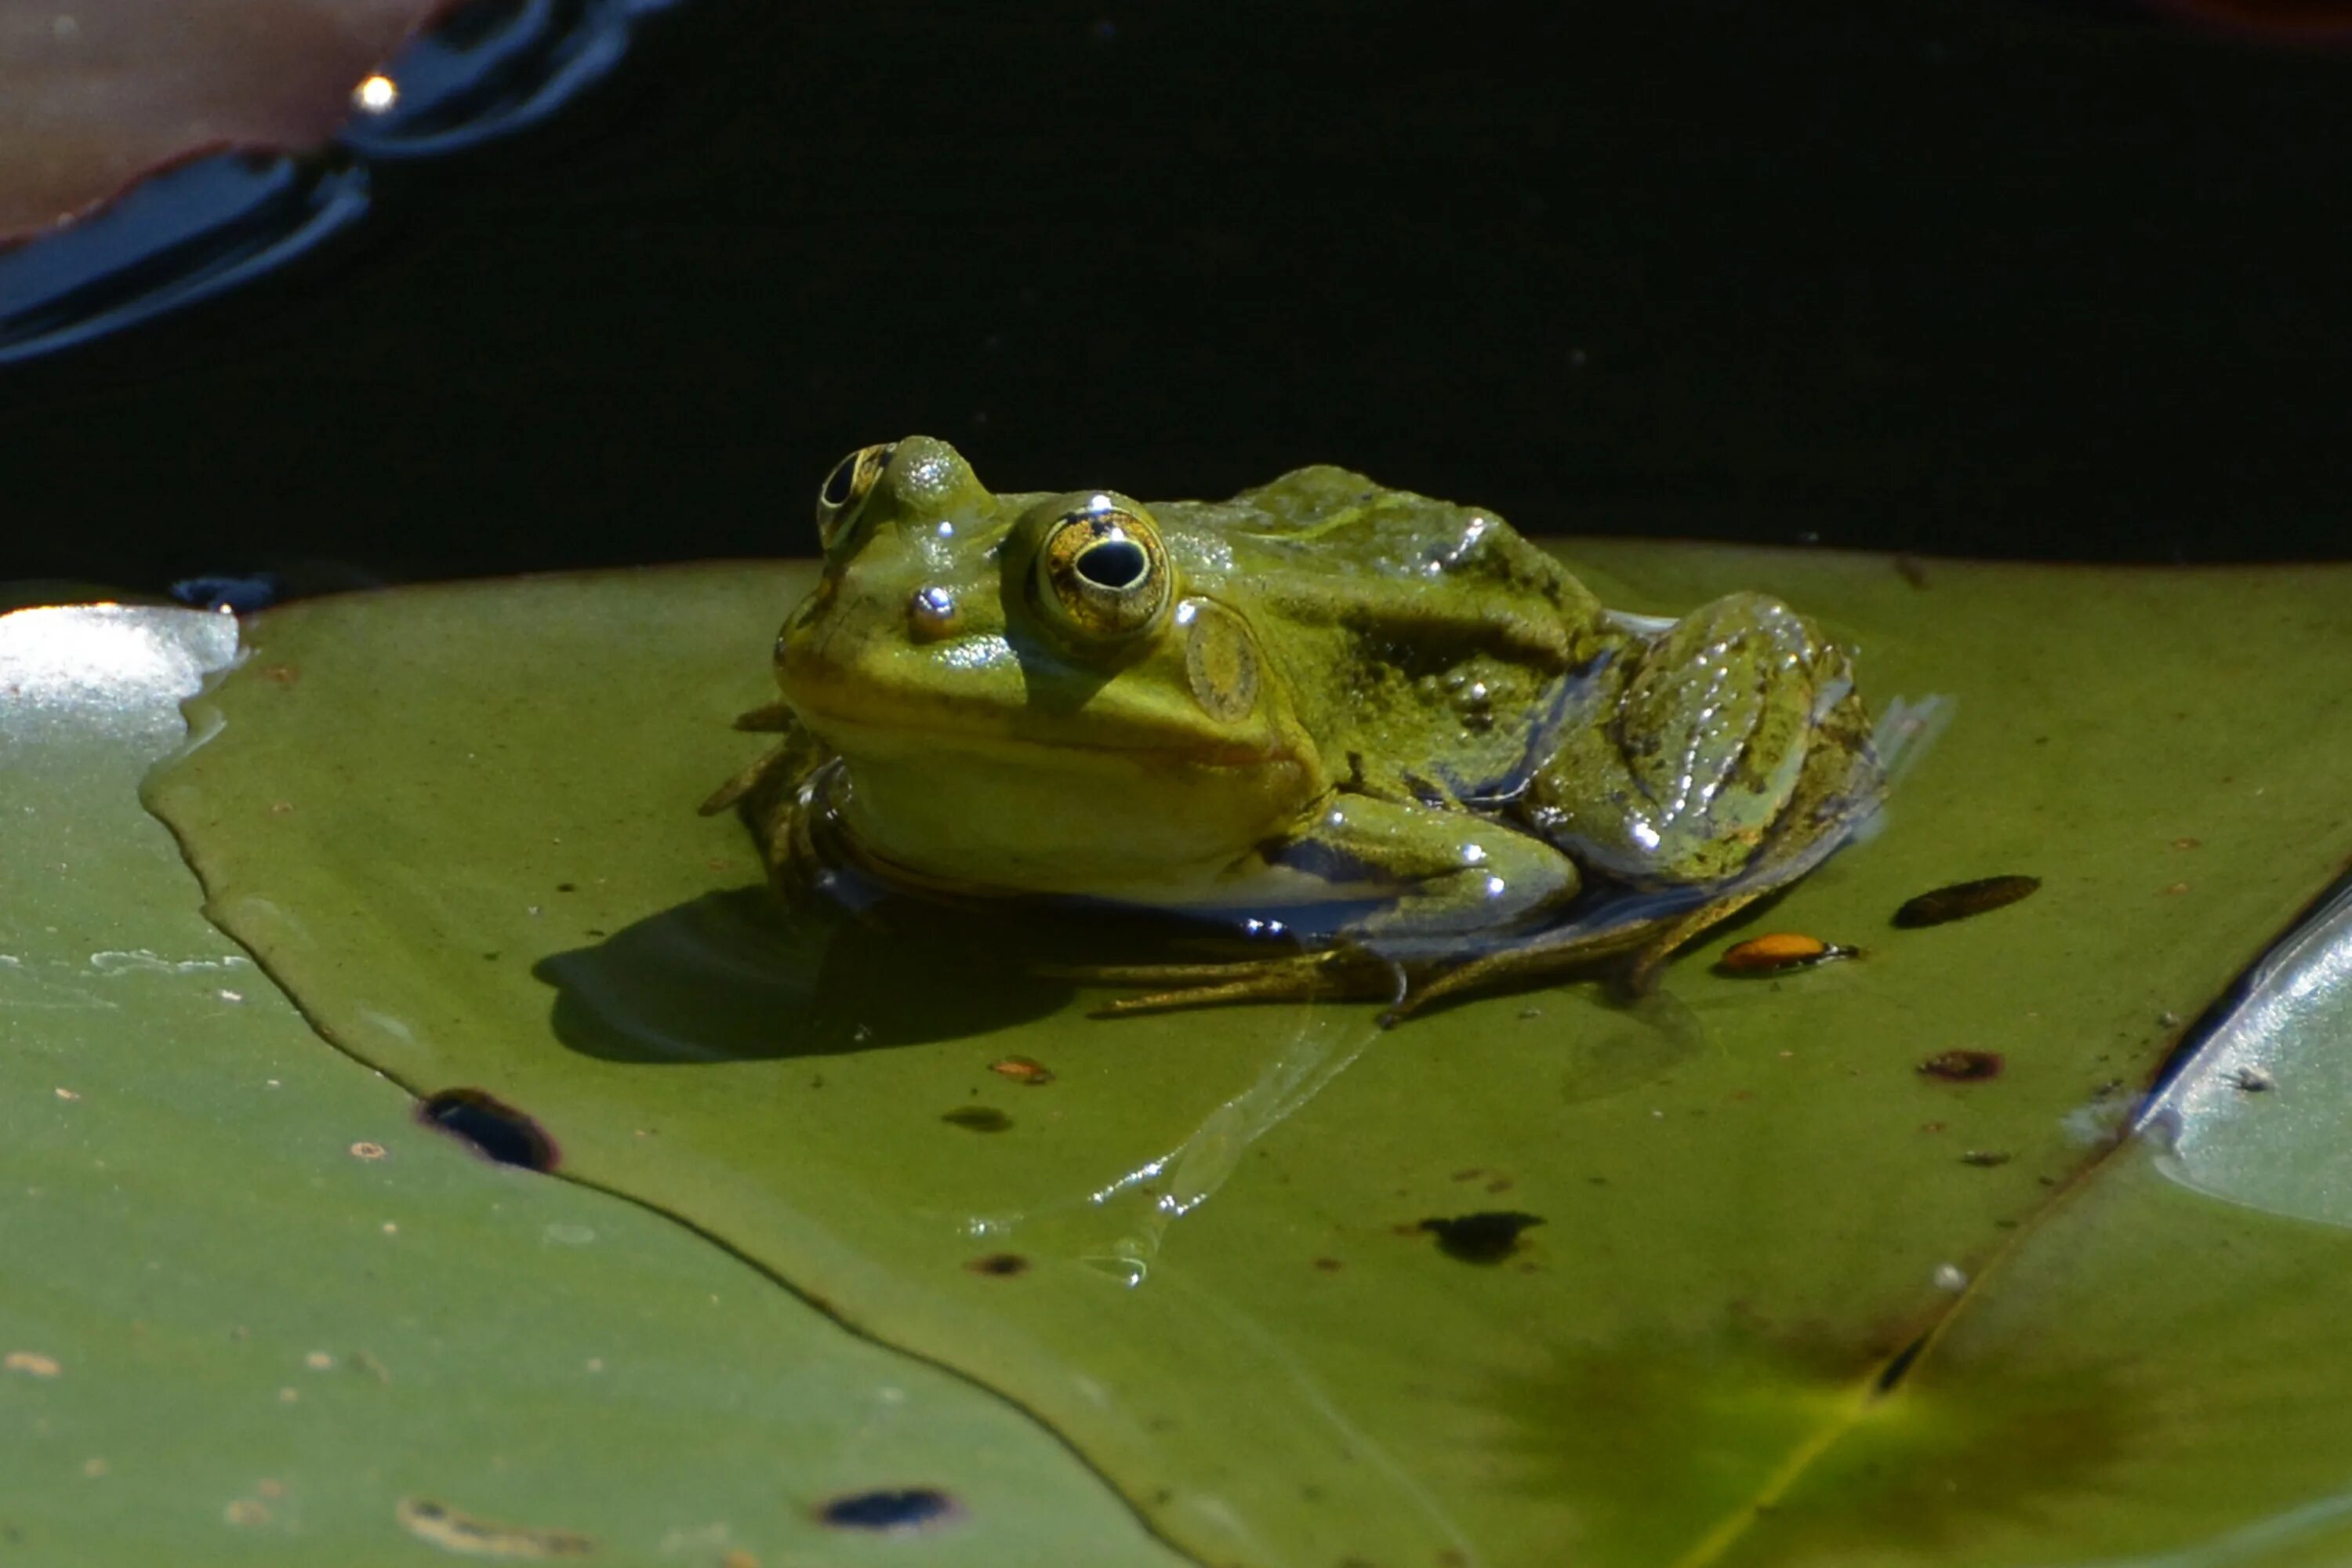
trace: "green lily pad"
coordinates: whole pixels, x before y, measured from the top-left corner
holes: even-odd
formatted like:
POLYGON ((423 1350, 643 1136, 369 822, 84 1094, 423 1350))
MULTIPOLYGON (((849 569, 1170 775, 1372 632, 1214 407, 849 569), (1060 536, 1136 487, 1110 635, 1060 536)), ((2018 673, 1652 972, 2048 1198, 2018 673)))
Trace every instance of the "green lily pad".
POLYGON ((1613 605, 1669 614, 1736 587, 1779 593, 1856 644, 1867 692, 1945 698, 1957 717, 1895 795, 1881 832, 1670 969, 1658 997, 1622 1008, 1591 983, 1476 1001, 1381 1034, 1360 1005, 1276 1006, 1106 1021, 1024 965, 1085 952, 1086 932, 966 919, 941 937, 774 920, 740 827, 691 808, 755 748, 727 720, 765 698, 764 649, 805 568, 730 567, 460 586, 290 605, 250 625, 251 658, 195 710, 215 737, 152 788, 204 878, 213 910, 342 1047, 420 1092, 466 1086, 526 1109, 553 1133, 568 1173, 683 1216, 877 1337, 964 1371, 1047 1419, 1176 1542, 1219 1563, 2053 1562, 2216 1539, 2336 1485, 2325 1456, 2352 1437, 2352 1362, 2265 1383, 2295 1405, 2280 1440, 2215 1485, 2212 1445, 2263 1427, 2217 1395, 2147 1443, 2133 1431, 2178 1414, 2136 1380, 2143 1364, 2204 1380, 2278 1364, 2314 1320, 2284 1281, 2346 1281, 2351 1238, 2200 1199, 2112 1152, 2140 1089, 2187 1026, 2352 855, 2342 750, 2352 571, 2098 572, 1591 544, 1572 557, 1613 605), (1763 981, 1710 971, 1729 941, 1775 927, 1863 946, 1862 960, 1763 981), (2004 873, 2042 879, 2025 901, 1946 926, 1891 929, 1894 910, 1929 888, 2004 873), (2242 1342, 2208 1348, 2216 1270, 2182 1283, 2177 1243, 2243 1248, 2255 1264, 2242 1342), (1998 1055, 1997 1074, 1921 1071, 1958 1051, 1998 1055), (1017 1056, 1052 1071, 1045 1084, 989 1070, 1017 1056))
POLYGON ((325 1048, 284 997, 197 910, 198 892, 168 834, 136 802, 141 774, 184 736, 178 701, 234 653, 235 622, 189 610, 31 609, 0 620, 0 1099, 8 1135, 0 1141, 0 1558, 38 1564, 431 1562, 435 1545, 493 1555, 697 1563, 913 1562, 907 1541, 822 1521, 817 1510, 840 1497, 935 1489, 944 1510, 919 1550, 924 1563, 1175 1563, 1069 1452, 997 1397, 847 1333, 749 1266, 634 1202, 489 1163, 415 1120, 411 1096, 325 1048))

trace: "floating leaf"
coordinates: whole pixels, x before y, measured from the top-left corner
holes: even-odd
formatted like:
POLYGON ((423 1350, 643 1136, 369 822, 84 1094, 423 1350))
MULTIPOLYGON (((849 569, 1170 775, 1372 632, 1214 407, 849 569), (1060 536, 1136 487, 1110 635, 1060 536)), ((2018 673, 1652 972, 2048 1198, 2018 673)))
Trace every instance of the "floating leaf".
POLYGON ((1598 544, 1575 557, 1614 605, 1669 614, 1738 587, 1779 592, 1858 645, 1868 693, 1947 696, 1958 718, 1896 793, 1880 835, 1841 854, 1773 906, 1772 926, 1863 941, 1865 957, 1761 981, 1710 973, 1735 930, 1669 968, 1658 996, 1621 1007, 1591 983, 1473 1002, 1381 1035, 1363 1006, 1270 1006, 1103 1022, 1025 965, 1085 951, 1087 931, 941 917, 934 932, 775 918, 740 828, 692 807, 752 749, 726 721, 765 698, 764 651, 805 570, 727 568, 478 584, 295 605, 251 624, 252 656, 197 710, 217 735, 152 789, 204 876, 214 910, 341 1047, 422 1092, 462 1084, 530 1110, 574 1174, 687 1217, 878 1336, 966 1371, 1043 1415, 1184 1546, 1222 1563, 2029 1562, 2163 1550, 2235 1531, 2326 1493, 2352 1428, 2352 1357, 2306 1358, 2321 1297, 2352 1281, 2352 1238, 2217 1205, 2109 1153, 2143 1085, 2194 1018, 2352 855, 2342 795, 2352 572, 2078 572, 1598 544), (2040 877, 2040 891, 1994 916, 1901 931, 1888 918, 1916 894, 1994 874, 2040 877), (1948 1082, 1917 1064, 1970 1050, 2001 1056, 1998 1077, 1948 1082), (1011 1056, 1053 1063, 1054 1083, 1028 1088, 990 1070, 1011 1056), (2248 1300, 2211 1261, 2235 1247, 2250 1259, 2248 1300), (1472 1257, 1441 1243, 1510 1232, 1472 1257), (2217 1484, 2217 1445, 2247 1452, 2217 1484))
POLYGON ((919 1487, 952 1500, 957 1517, 926 1542, 926 1563, 1174 1563, 1055 1440, 993 1396, 859 1340, 676 1222, 626 1200, 494 1165, 418 1121, 409 1096, 328 1050, 252 963, 195 911, 196 890, 167 833, 136 805, 140 774, 184 735, 176 701, 233 651, 235 622, 219 615, 107 607, 30 609, 0 620, 0 1079, 5 1263, 0 1276, 0 1555, 42 1563, 430 1561, 408 1538, 473 1552, 631 1563, 864 1562, 862 1545, 824 1517, 838 1497, 919 1487))

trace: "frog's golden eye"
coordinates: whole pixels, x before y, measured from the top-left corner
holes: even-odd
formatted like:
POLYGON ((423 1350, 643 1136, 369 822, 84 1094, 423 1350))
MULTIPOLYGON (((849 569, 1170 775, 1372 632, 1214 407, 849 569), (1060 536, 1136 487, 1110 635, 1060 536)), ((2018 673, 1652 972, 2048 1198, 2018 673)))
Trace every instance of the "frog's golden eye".
POLYGON ((1066 631, 1086 640, 1123 640, 1154 628, 1163 621, 1174 591, 1173 572, 1155 527, 1140 513, 1097 495, 1087 507, 1065 513, 1051 525, 1037 558, 1040 600, 1047 614, 1066 631))
POLYGON ((854 518, 888 463, 896 443, 867 446, 846 456, 836 464, 819 489, 815 514, 822 546, 829 551, 854 518))

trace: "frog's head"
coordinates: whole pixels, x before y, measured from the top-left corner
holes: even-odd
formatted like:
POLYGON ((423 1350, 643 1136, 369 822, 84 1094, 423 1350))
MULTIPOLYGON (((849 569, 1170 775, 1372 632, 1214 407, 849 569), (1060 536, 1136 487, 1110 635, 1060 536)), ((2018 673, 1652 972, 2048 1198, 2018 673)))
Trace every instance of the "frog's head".
POLYGON ((776 673, 787 703, 845 762, 842 816, 863 848, 919 876, 998 888, 1147 896, 1153 881, 1203 874, 1287 825, 1326 785, 1312 749, 1243 611, 1188 588, 1170 540, 1142 504, 1109 490, 992 496, 946 442, 913 437, 845 457, 819 489, 817 515, 827 554, 819 586, 788 620, 776 644, 776 673))

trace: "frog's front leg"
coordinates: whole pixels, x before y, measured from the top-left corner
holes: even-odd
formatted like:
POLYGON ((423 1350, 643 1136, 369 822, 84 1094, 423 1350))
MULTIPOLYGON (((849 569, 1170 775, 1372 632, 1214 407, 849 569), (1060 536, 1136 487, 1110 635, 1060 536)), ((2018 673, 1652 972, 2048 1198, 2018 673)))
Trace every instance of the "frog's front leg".
POLYGON ((812 834, 822 810, 821 794, 833 753, 795 719, 789 707, 778 701, 743 714, 736 721, 737 729, 780 734, 774 744, 713 792, 698 809, 707 816, 734 805, 752 833, 774 888, 790 900, 818 881, 824 865, 812 834))
POLYGON ((1457 807, 1342 793, 1332 795, 1289 836, 1263 847, 1228 874, 1236 905, 1260 910, 1362 905, 1366 911, 1342 923, 1330 945, 1282 957, 1226 963, 1103 966, 1064 973, 1101 983, 1160 987, 1150 994, 1115 1001, 1102 1011, 1124 1013, 1248 1000, 1401 994, 1412 979, 1574 897, 1580 883, 1575 862, 1541 839, 1457 807))

